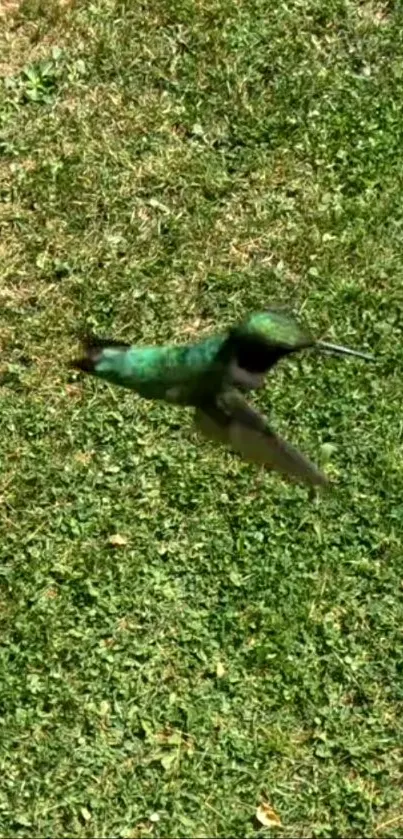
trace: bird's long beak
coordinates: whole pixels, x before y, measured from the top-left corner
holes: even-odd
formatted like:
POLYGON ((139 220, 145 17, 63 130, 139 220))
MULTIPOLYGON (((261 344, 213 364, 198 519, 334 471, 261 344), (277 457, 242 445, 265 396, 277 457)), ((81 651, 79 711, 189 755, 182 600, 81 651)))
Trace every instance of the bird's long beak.
POLYGON ((370 354, 355 350, 339 345, 335 345, 331 343, 323 341, 317 341, 315 345, 319 350, 332 354, 341 355, 348 355, 358 357, 368 361, 375 361, 375 357, 370 354))

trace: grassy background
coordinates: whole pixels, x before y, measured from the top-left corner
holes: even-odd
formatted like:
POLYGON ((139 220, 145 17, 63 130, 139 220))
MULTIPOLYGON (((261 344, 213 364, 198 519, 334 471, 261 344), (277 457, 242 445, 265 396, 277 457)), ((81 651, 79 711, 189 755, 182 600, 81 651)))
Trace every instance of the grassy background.
POLYGON ((395 4, 346 0, 167 0, 3 1, 0 5, 0 265, 1 279, 0 552, 0 836, 144 837, 268 836, 253 820, 257 804, 268 800, 283 821, 275 836, 403 836, 402 778, 402 521, 401 315, 403 300, 403 14, 395 4), (66 363, 76 350, 76 330, 84 326, 137 342, 175 340, 214 328, 273 301, 289 303, 320 333, 378 353, 376 368, 359 362, 308 358, 282 364, 258 399, 280 431, 318 461, 323 442, 336 446, 328 469, 338 484, 333 496, 312 505, 305 492, 267 474, 262 482, 253 467, 193 436, 189 415, 69 374, 66 363), (109 540, 118 533, 126 543, 114 548, 109 540))

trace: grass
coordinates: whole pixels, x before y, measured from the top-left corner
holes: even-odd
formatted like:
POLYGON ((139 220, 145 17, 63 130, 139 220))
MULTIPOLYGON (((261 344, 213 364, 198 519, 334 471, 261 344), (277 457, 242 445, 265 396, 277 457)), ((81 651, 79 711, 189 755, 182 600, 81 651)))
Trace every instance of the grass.
POLYGON ((0 506, 1 537, 0 836, 102 837, 403 836, 402 780, 402 460, 401 373, 403 109, 403 19, 399 4, 346 0, 308 0, 274 4, 264 0, 95 0, 91 3, 27 0, 1 3, 0 182, 1 361, 0 506), (281 365, 258 400, 282 432, 318 461, 322 443, 336 446, 328 468, 338 487, 331 497, 310 504, 306 491, 267 474, 262 481, 253 467, 193 436, 189 415, 76 376, 67 369, 81 327, 143 343, 176 340, 214 329, 272 301, 285 302, 303 315, 316 332, 377 353, 378 364, 306 358, 281 365), (253 821, 259 803, 268 802, 280 816, 283 826, 270 830, 253 821))

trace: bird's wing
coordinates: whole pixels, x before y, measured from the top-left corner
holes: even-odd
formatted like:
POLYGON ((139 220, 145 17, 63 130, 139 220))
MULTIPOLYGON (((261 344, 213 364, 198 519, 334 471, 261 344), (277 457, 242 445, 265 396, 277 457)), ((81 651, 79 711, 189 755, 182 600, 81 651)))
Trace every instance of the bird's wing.
POLYGON ((235 389, 217 395, 216 399, 197 409, 195 419, 197 427, 206 437, 228 445, 246 459, 275 470, 299 482, 325 487, 329 485, 329 481, 320 470, 297 450, 273 431, 267 423, 264 417, 254 410, 235 389))

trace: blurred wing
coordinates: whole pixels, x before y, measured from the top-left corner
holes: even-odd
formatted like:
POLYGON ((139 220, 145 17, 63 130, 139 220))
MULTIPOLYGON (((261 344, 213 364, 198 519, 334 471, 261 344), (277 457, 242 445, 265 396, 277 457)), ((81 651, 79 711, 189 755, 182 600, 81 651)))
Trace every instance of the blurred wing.
POLYGON ((195 419, 198 429, 207 437, 229 446, 245 459, 275 470, 300 482, 324 487, 329 485, 329 481, 322 472, 296 449, 285 441, 270 428, 263 417, 248 404, 238 392, 230 391, 217 397, 216 401, 197 409, 195 419))

